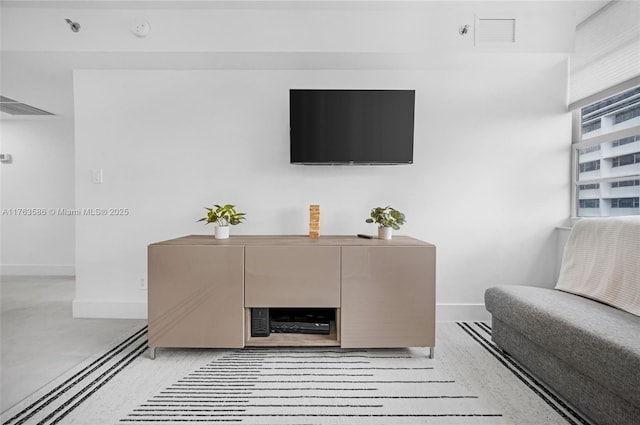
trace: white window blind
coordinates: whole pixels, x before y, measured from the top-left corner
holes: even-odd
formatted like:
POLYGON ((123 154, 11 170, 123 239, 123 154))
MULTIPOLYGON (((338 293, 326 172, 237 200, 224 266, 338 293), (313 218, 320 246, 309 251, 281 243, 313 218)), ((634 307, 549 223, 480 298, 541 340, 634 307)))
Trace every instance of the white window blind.
POLYGON ((578 26, 576 31, 575 50, 570 59, 570 110, 583 105, 583 101, 590 96, 634 78, 640 76, 640 1, 612 1, 578 26))

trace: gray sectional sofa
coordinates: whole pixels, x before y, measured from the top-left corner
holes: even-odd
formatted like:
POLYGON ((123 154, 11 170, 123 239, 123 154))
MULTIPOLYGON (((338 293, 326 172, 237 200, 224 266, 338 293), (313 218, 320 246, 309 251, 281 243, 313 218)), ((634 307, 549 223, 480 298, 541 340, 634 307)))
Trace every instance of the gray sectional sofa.
MULTIPOLYGON (((495 343, 573 407, 599 425, 640 425, 640 316, 608 304, 563 290, 524 286, 496 286, 485 291, 485 306, 492 315, 492 338, 495 343)), ((620 243, 614 240, 616 255, 632 255, 623 267, 611 267, 606 270, 614 288, 622 275, 628 285, 626 297, 633 302, 640 302, 640 272, 640 252, 632 239, 640 235, 640 219, 637 224, 638 233, 631 232, 631 246, 620 252, 620 243), (628 289, 636 290, 635 294, 628 289)), ((563 263, 565 278, 577 275, 567 269, 572 267, 583 270, 592 268, 594 264, 585 264, 584 258, 572 256, 570 242, 574 235, 581 244, 575 226, 567 246, 563 263)), ((589 235, 591 245, 603 234, 601 228, 589 235)), ((605 248, 602 252, 606 254, 611 248, 605 248)), ((604 279, 598 276, 599 282, 604 279)))

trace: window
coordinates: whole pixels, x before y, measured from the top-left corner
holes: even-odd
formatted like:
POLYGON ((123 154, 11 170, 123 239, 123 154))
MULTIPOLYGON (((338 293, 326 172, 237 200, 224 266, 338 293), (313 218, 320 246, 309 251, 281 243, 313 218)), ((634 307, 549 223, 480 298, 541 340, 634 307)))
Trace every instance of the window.
POLYGON ((593 184, 579 185, 579 190, 586 190, 599 189, 600 187, 599 183, 597 183, 593 184))
POLYGON ((592 152, 599 151, 600 149, 600 145, 595 145, 597 146, 593 146, 583 149, 580 150, 580 154, 586 154, 592 152))
POLYGON ((613 122, 615 124, 621 123, 623 122, 634 118, 640 116, 640 106, 614 115, 613 122))
POLYGON ((579 201, 580 207, 581 208, 599 208, 599 199, 582 199, 579 201))
POLYGON ((597 130, 601 128, 601 124, 600 120, 596 120, 598 121, 583 124, 582 129, 582 133, 586 133, 597 130))
POLYGON ((611 200, 611 207, 614 208, 640 208, 640 197, 633 197, 631 198, 615 198, 611 200))
POLYGON ((600 169, 600 160, 594 160, 596 161, 591 161, 579 164, 579 169, 580 173, 583 173, 591 171, 595 171, 600 169))
MULTIPOLYGON (((635 141, 640 140, 640 136, 633 136, 631 137, 627 137, 622 139, 616 140, 612 142, 612 147, 616 147, 625 145, 630 143, 634 143, 635 141)), ((598 148, 599 150, 599 146, 598 144, 598 148)))
POLYGON ((614 188, 622 187, 635 186, 640 186, 640 179, 637 179, 633 180, 628 180, 616 182, 611 183, 611 187, 614 188))
POLYGON ((574 138, 573 142, 574 182, 572 196, 575 214, 581 216, 640 215, 639 198, 640 200, 640 85, 595 101, 574 111, 574 138))
POLYGON ((639 163, 640 163, 640 152, 637 153, 629 154, 612 158, 612 167, 617 167, 639 163))

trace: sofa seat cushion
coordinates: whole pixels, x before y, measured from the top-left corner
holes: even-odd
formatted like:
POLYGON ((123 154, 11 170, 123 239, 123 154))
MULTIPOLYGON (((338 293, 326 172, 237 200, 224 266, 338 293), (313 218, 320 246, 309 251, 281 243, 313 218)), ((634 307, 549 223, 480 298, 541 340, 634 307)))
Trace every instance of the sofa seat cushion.
POLYGON ((640 318, 634 315, 590 299, 553 289, 523 286, 496 286, 485 291, 485 304, 488 311, 526 337, 621 397, 636 406, 640 405, 640 318))

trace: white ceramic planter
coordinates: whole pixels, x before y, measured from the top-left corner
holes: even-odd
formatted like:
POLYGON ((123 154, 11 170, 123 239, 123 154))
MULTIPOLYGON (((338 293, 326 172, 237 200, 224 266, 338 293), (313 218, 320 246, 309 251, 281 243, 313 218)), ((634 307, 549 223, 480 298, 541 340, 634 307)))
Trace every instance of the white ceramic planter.
POLYGON ((390 240, 392 239, 392 232, 393 228, 391 227, 379 227, 378 230, 378 237, 379 239, 390 240))
POLYGON ((220 226, 216 225, 215 228, 215 239, 228 239, 229 237, 229 227, 231 226, 220 226))

